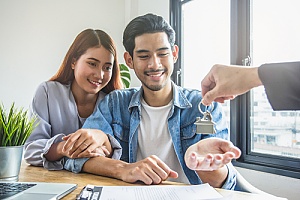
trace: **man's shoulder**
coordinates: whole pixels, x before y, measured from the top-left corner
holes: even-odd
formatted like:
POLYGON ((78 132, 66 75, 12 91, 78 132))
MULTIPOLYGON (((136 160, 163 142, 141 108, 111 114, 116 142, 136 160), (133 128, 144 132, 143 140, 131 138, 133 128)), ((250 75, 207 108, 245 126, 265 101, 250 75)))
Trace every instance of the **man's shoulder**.
POLYGON ((109 93, 111 95, 129 95, 134 94, 140 90, 140 88, 136 87, 131 87, 133 88, 119 89, 115 90, 109 93))
POLYGON ((189 93, 198 92, 199 94, 200 90, 197 89, 184 87, 178 86, 179 87, 184 91, 189 93))
POLYGON ((117 99, 115 98, 125 100, 131 99, 133 95, 139 92, 140 92, 140 88, 135 87, 131 88, 121 89, 115 90, 111 92, 107 95, 107 98, 112 99, 117 99))
POLYGON ((194 97, 198 98, 202 98, 201 91, 196 89, 183 87, 179 86, 177 86, 177 89, 179 93, 181 93, 188 98, 192 98, 194 97))

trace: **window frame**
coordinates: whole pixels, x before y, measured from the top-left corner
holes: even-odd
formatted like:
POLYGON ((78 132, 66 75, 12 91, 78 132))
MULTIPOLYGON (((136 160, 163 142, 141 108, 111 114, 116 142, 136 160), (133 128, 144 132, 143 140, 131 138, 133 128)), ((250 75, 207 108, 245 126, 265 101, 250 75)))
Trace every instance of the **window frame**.
MULTIPOLYGON (((250 116, 251 110, 251 91, 241 95, 230 101, 230 133, 239 133, 237 134, 230 134, 230 139, 235 145, 241 149, 242 153, 241 157, 235 161, 233 161, 233 165, 236 166, 270 173, 280 175, 296 178, 300 178, 300 159, 278 156, 267 154, 252 152, 251 147, 250 116)), ((233 65, 245 65, 245 59, 251 57, 252 47, 250 35, 251 27, 251 17, 252 9, 251 5, 252 0, 231 0, 231 15, 230 52, 230 60, 233 65)), ((181 16, 182 6, 193 0, 170 0, 170 23, 176 33, 176 43, 180 46, 182 46, 182 41, 181 37, 182 33, 182 23, 181 16)), ((181 85, 181 67, 183 67, 183 59, 180 52, 177 64, 175 64, 172 79, 176 84, 181 85)))

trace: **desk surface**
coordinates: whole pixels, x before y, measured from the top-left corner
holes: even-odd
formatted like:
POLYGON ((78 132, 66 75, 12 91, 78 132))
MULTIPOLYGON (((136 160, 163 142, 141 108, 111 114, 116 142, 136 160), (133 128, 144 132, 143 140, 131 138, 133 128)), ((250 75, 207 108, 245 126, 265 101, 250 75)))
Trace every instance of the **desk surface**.
MULTIPOLYGON (((31 166, 27 164, 23 160, 21 167, 19 177, 19 181, 30 182, 50 182, 71 183, 75 183, 79 186, 75 190, 63 198, 63 200, 74 200, 77 194, 79 194, 82 188, 88 184, 96 185, 117 186, 123 185, 129 186, 135 184, 130 184, 116 179, 84 173, 77 174, 63 170, 59 171, 49 171, 41 167, 37 167, 31 166)), ((240 199, 245 200, 272 200, 270 197, 266 198, 265 196, 261 195, 232 191, 221 189, 216 189, 221 195, 225 197, 230 197, 227 199, 234 200, 240 199)), ((161 184, 175 185, 179 185, 181 183, 169 182, 166 181, 161 184)), ((274 198, 274 200, 278 200, 283 198, 274 198)))

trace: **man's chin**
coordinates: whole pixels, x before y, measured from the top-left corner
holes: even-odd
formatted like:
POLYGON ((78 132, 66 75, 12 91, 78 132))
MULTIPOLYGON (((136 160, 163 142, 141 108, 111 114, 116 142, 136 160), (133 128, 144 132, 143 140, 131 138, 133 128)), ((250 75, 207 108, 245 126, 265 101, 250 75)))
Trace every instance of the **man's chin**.
POLYGON ((144 84, 144 88, 145 87, 152 91, 158 91, 162 89, 164 87, 161 85, 148 85, 144 84))

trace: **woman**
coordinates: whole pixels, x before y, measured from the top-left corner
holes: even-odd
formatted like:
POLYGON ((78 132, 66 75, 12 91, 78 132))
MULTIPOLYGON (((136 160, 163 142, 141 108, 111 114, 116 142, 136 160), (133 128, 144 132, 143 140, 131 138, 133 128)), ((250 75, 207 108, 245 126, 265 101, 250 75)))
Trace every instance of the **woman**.
POLYGON ((38 124, 31 135, 25 143, 25 148, 24 157, 27 163, 38 166, 43 166, 50 170, 62 170, 67 158, 72 158, 93 157, 103 155, 109 155, 112 150, 108 137, 102 132, 96 133, 92 130, 80 129, 88 116, 92 114, 97 104, 105 95, 113 90, 123 88, 122 84, 117 59, 116 47, 111 37, 103 31, 88 29, 81 32, 75 39, 68 51, 57 73, 48 81, 42 83, 38 88, 32 102, 31 108, 31 112, 37 116, 38 120, 38 124), (67 149, 63 146, 67 140, 72 140, 73 147, 67 149), (75 132, 71 138, 66 136, 75 132))

